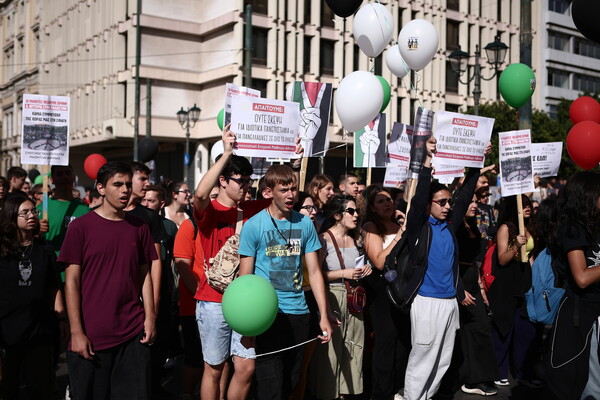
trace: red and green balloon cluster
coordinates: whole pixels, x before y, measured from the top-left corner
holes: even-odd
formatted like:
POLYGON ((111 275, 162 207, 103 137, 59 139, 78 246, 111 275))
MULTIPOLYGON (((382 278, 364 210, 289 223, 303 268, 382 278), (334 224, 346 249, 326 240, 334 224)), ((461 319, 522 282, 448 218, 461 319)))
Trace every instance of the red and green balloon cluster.
POLYGON ((590 169, 596 167, 600 162, 600 105, 594 98, 587 96, 582 96, 575 100, 572 104, 569 111, 571 120, 574 125, 569 132, 567 138, 567 149, 570 157, 578 166, 584 169, 590 169))

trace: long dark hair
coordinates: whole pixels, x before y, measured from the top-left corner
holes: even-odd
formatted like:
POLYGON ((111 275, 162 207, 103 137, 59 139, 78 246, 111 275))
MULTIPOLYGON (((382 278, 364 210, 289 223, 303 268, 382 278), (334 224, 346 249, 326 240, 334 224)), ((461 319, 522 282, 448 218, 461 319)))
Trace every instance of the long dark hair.
POLYGON ((182 181, 171 181, 166 184, 167 185, 161 184, 164 188, 166 195, 164 200, 165 202, 165 206, 169 206, 173 201, 173 194, 176 193, 178 194, 180 189, 183 185, 187 185, 187 183, 182 181))
POLYGON ((558 213, 558 199, 556 195, 551 195, 541 202, 536 215, 536 219, 538 238, 535 248, 534 256, 536 256, 545 248, 549 248, 552 255, 558 255, 557 231, 558 213))
MULTIPOLYGON (((0 211, 0 257, 11 257, 19 254, 19 238, 17 220, 20 206, 25 202, 30 202, 35 209, 35 205, 33 201, 24 195, 15 195, 17 196, 12 196, 4 203, 4 207, 0 211)), ((35 235, 39 230, 39 222, 34 232, 35 235)))
MULTIPOLYGON (((374 225, 378 234, 383 237, 386 233, 386 229, 384 221, 377 215, 373 209, 374 202, 377 195, 383 192, 388 193, 392 197, 388 189, 378 184, 374 184, 369 186, 366 190, 367 194, 367 200, 364 211, 365 217, 364 222, 372 222, 374 225)), ((392 216, 391 220, 396 223, 397 223, 392 216)))
MULTIPOLYGON (((518 225, 518 213, 517 196, 505 197, 498 219, 498 226, 505 224, 509 231, 509 246, 513 244, 519 234, 518 225)), ((522 197, 523 208, 529 206, 531 209, 530 217, 524 221, 526 229, 527 229, 533 238, 536 245, 538 240, 537 234, 538 234, 535 214, 533 212, 531 201, 526 195, 521 195, 522 197)))
POLYGON ((587 234, 588 240, 593 240, 600 230, 600 211, 598 208, 598 200, 600 197, 600 174, 592 171, 582 171, 574 174, 570 177, 567 184, 560 190, 558 200, 558 226, 564 230, 565 234, 571 237, 576 237, 579 231, 583 228, 587 234))
MULTIPOLYGON (((353 197, 346 195, 340 195, 338 196, 334 196, 328 205, 325 206, 324 213, 324 219, 320 229, 320 233, 324 233, 332 227, 336 225, 337 221, 335 218, 336 215, 342 215, 345 211, 347 207, 347 204, 351 201, 356 203, 356 201, 353 197)), ((355 239, 355 233, 356 229, 354 229, 350 231, 349 230, 348 235, 355 239)))

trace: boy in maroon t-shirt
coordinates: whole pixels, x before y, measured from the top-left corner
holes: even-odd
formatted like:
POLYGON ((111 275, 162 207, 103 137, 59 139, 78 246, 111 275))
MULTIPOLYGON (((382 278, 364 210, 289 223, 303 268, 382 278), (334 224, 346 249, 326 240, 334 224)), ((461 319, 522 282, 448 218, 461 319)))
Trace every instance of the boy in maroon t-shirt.
POLYGON ((99 169, 97 180, 97 189, 104 198, 103 204, 95 210, 75 220, 70 224, 58 259, 67 265, 65 288, 67 307, 71 330, 71 340, 67 357, 72 399, 134 398, 139 399, 149 398, 150 370, 150 353, 148 348, 155 340, 155 317, 152 281, 148 267, 157 256, 149 229, 144 222, 124 212, 132 190, 132 175, 129 165, 118 162, 109 162, 99 169))

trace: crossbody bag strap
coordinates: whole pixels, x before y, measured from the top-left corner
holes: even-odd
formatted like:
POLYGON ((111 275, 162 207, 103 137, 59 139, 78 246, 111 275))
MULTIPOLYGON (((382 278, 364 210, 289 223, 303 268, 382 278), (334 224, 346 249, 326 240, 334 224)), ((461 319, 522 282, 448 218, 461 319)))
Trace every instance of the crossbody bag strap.
POLYGON ((242 228, 243 222, 243 210, 240 208, 238 208, 237 219, 236 227, 235 232, 236 234, 240 234, 242 228))
MULTIPOLYGON (((336 240, 334 236, 330 230, 325 231, 328 233, 331 239, 333 244, 342 270, 346 269, 345 266, 344 260, 342 256, 338 245, 336 240)), ((347 291, 350 292, 351 288, 349 283, 347 279, 341 278, 344 283, 347 291)))

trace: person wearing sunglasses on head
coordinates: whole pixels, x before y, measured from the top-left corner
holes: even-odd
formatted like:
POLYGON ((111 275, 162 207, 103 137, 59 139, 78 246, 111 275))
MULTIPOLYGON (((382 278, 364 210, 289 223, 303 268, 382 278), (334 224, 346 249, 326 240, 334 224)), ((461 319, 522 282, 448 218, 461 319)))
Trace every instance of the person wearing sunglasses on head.
POLYGON ((190 206, 192 193, 188 184, 184 182, 171 181, 166 187, 167 196, 165 200, 166 205, 163 209, 165 218, 174 222, 177 226, 178 229, 184 221, 190 218, 188 214, 188 210, 190 206))
MULTIPOLYGON (((431 159, 436 150, 436 139, 432 136, 426 144, 426 158, 420 173, 416 190, 407 219, 408 248, 415 259, 420 246, 427 246, 428 252, 426 266, 409 282, 408 293, 414 293, 410 311, 412 349, 409 356, 405 379, 404 398, 412 400, 432 398, 437 392, 442 379, 450 364, 454 347, 456 332, 459 327, 458 301, 464 306, 474 305, 475 298, 464 289, 459 275, 458 250, 456 231, 461 224, 471 202, 480 173, 478 169, 470 169, 463 184, 453 199, 447 186, 432 181, 431 159), (427 237, 428 242, 419 239, 427 237)), ((488 145, 485 154, 489 153, 492 145, 488 145)))
POLYGON ((57 318, 64 339, 68 339, 68 325, 62 295, 59 288, 60 278, 56 269, 55 255, 52 247, 34 236, 39 230, 39 213, 35 208, 35 204, 28 197, 15 195, 6 201, 0 213, 0 348, 2 348, 3 381, 0 397, 7 399, 47 399, 52 397, 55 373, 54 356, 54 341, 58 335, 57 318))

